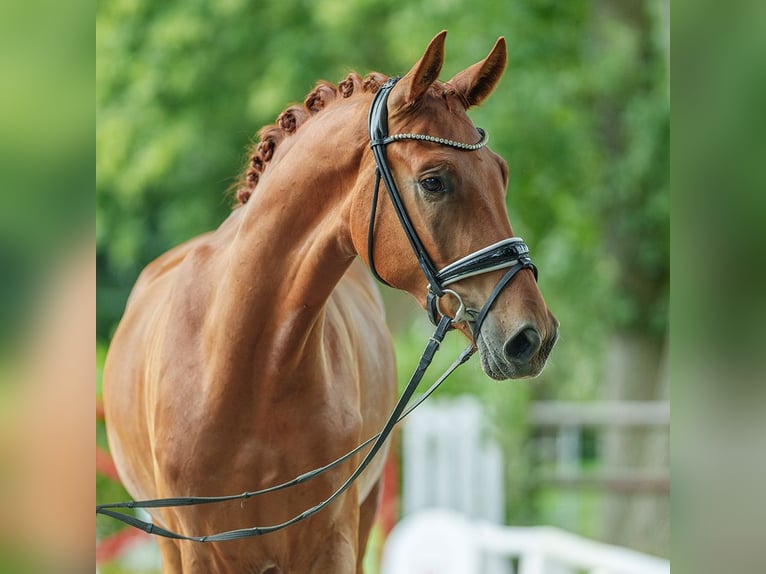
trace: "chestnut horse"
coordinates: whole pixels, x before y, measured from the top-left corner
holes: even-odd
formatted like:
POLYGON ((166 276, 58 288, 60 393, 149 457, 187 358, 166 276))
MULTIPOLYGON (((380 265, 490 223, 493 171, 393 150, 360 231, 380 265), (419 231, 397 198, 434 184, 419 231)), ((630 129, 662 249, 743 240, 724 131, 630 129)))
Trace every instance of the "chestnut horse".
MULTIPOLYGON (((324 465, 380 430, 395 400, 394 353, 379 292, 369 273, 368 234, 376 167, 366 126, 371 105, 386 76, 352 74, 337 87, 321 82, 302 105, 288 108, 274 125, 264 129, 237 191, 238 206, 217 230, 193 239, 157 258, 139 276, 111 345, 104 372, 104 402, 110 445, 122 481, 135 499, 230 494, 266 487, 324 465)), ((388 162, 410 220, 437 268, 513 236, 504 202, 509 170, 502 159, 483 145, 473 151, 413 139, 389 145, 388 162)), ((202 543, 160 539, 165 572, 332 573, 359 572, 377 503, 383 456, 378 456, 353 485, 323 511, 284 530, 248 540, 202 543)), ((440 83, 445 31, 433 39, 422 57, 392 89, 386 105, 391 132, 430 134, 456 142, 476 142, 478 132, 465 113, 492 93, 506 66, 506 46, 502 37, 485 59, 440 83)), ((498 296, 476 341, 485 373, 496 379, 534 376, 541 371, 557 336, 558 323, 545 305, 532 272, 525 267, 498 296)), ((301 485, 252 500, 151 511, 155 524, 184 534, 198 535, 285 521, 328 497, 351 473, 362 456, 357 455, 330 471, 301 485)), ((373 231, 374 269, 383 280, 426 304, 427 282, 390 202, 380 198, 373 231)), ((496 270, 459 280, 451 286, 469 309, 481 308, 503 274, 496 270)), ((442 311, 454 317, 458 300, 445 297, 442 311)), ((473 314, 458 327, 471 339, 473 314)))

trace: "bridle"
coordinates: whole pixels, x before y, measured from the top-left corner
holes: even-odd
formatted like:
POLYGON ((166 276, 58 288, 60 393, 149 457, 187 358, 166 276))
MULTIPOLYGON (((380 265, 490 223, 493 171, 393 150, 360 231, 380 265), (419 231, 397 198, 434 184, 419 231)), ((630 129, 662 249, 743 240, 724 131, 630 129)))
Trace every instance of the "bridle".
POLYGON ((446 371, 412 405, 408 404, 447 332, 458 322, 468 321, 476 343, 484 320, 500 293, 521 269, 530 269, 537 280, 537 268, 531 261, 528 248, 521 238, 508 238, 478 250, 438 270, 424 247, 406 211, 386 158, 385 147, 393 142, 413 140, 443 145, 466 151, 475 151, 485 146, 488 138, 485 132, 479 128, 480 139, 477 143, 468 144, 422 134, 405 134, 388 135, 386 100, 399 78, 391 78, 380 87, 373 100, 368 120, 371 145, 377 167, 368 232, 368 255, 369 267, 376 278, 387 285, 376 270, 373 258, 373 241, 379 186, 382 178, 400 222, 428 282, 427 309, 429 317, 436 327, 426 346, 417 367, 381 431, 347 453, 324 466, 314 469, 286 482, 256 491, 233 495, 213 497, 180 497, 104 504, 96 506, 96 513, 109 516, 151 534, 167 538, 200 542, 218 542, 258 536, 281 530, 318 513, 341 495, 361 474, 380 450, 395 426, 432 394, 444 380, 471 357, 477 348, 469 344, 446 371), (349 477, 327 499, 282 523, 234 530, 203 536, 186 536, 114 509, 179 507, 247 499, 304 483, 344 462, 370 445, 370 449, 349 477), (460 295, 448 286, 465 278, 505 268, 509 269, 496 285, 480 311, 466 309, 460 295), (447 294, 457 297, 458 311, 451 317, 441 312, 440 299, 447 294))
POLYGON ((465 256, 438 270, 419 237, 405 208, 386 157, 386 146, 392 143, 407 140, 423 141, 467 151, 477 151, 487 144, 488 136, 484 130, 477 128, 480 138, 477 143, 469 144, 429 135, 408 133, 389 135, 387 103, 389 95, 400 78, 391 78, 380 87, 372 103, 368 120, 371 145, 377 167, 368 232, 368 260, 371 271, 379 281, 389 285, 377 272, 374 261, 373 237, 380 181, 383 180, 395 211, 419 264, 428 282, 427 302, 426 307, 431 322, 436 325, 441 312, 439 301, 446 293, 458 299, 458 309, 453 319, 455 324, 464 320, 472 323, 472 331, 476 343, 484 319, 499 294, 521 269, 531 269, 537 280, 537 269, 529 256, 529 249, 522 239, 517 237, 507 238, 465 256), (476 317, 473 321, 465 314, 467 310, 459 294, 446 286, 469 277, 509 267, 505 276, 500 280, 481 310, 468 314, 476 317))

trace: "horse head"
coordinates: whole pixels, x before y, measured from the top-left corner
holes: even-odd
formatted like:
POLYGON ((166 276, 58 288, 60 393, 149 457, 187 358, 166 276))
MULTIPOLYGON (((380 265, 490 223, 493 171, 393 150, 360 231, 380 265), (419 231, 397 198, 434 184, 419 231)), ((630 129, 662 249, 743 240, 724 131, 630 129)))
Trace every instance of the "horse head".
MULTIPOLYGON (((355 249, 380 279, 413 295, 423 306, 434 305, 440 313, 463 319, 454 325, 477 345, 484 373, 497 380, 539 375, 558 336, 558 321, 547 308, 536 281, 536 270, 531 263, 521 266, 505 286, 498 286, 508 270, 487 264, 477 273, 465 273, 447 289, 436 288, 436 303, 428 302, 429 289, 433 295, 436 273, 471 254, 497 255, 490 246, 524 246, 523 242, 514 243, 505 200, 509 168, 503 159, 485 146, 484 133, 476 128, 467 115, 467 109, 480 104, 493 92, 504 71, 507 59, 505 40, 500 38, 486 58, 462 71, 447 82, 437 80, 443 63, 445 31, 433 38, 420 60, 397 83, 388 82, 386 99, 376 98, 371 116, 371 133, 374 113, 380 115, 387 131, 377 145, 385 150, 384 159, 376 158, 377 168, 390 171, 386 187, 397 189, 405 216, 398 215, 392 200, 372 197, 371 176, 360 172, 360 187, 352 214, 351 231, 355 249), (402 217, 409 220, 413 233, 405 232, 402 217), (420 255, 412 242, 419 243, 425 255, 420 255), (370 226, 370 203, 376 206, 370 226), (482 326, 477 334, 477 320, 482 326)), ((375 168, 371 156, 361 163, 369 175, 375 168)))

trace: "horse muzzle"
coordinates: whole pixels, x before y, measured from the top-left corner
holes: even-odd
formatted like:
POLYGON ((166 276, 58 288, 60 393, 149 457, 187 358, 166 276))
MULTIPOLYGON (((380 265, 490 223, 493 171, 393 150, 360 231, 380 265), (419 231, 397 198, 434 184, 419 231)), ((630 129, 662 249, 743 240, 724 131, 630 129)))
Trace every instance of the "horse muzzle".
POLYGON ((476 341, 480 356, 483 371, 490 377, 496 380, 515 379, 534 377, 540 374, 545 366, 548 357, 558 338, 558 321, 552 318, 552 328, 542 331, 537 326, 530 324, 524 324, 506 338, 502 336, 492 323, 488 321, 476 341))

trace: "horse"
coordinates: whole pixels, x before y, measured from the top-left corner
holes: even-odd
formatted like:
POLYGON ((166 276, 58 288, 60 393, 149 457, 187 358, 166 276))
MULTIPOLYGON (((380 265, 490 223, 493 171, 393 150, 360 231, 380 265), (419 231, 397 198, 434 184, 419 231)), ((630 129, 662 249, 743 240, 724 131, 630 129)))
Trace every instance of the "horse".
MULTIPOLYGON (((376 158, 367 129, 374 97, 386 86, 386 98, 377 108, 391 131, 405 134, 387 141, 387 186, 396 186, 410 223, 435 268, 443 268, 473 252, 494 257, 494 246, 515 240, 505 205, 508 165, 482 142, 470 146, 481 134, 465 113, 491 95, 506 68, 507 48, 500 37, 487 57, 442 83, 438 78, 443 63, 446 31, 432 39, 421 58, 395 85, 383 73, 351 74, 337 85, 320 81, 301 105, 288 106, 273 125, 263 128, 237 185, 235 207, 218 228, 179 245, 150 263, 140 274, 112 340, 105 365, 103 396, 109 443, 122 482, 135 499, 178 496, 208 496, 264 488, 328 463, 379 431, 395 401, 395 357, 380 293, 371 272, 392 287, 408 292, 427 308, 433 287, 392 203, 377 198, 376 158)), ((164 572, 341 573, 362 572, 362 558, 377 507, 384 456, 379 456, 333 504, 308 519, 262 537, 236 541, 199 543, 160 538, 164 572)), ((436 308, 478 348, 483 370, 495 380, 539 375, 558 336, 558 324, 539 291, 533 266, 524 265, 511 281, 498 287, 502 268, 462 274, 439 293, 436 308), (482 313, 483 327, 477 335, 477 311, 492 294, 493 305, 482 313)), ((326 473, 286 491, 222 504, 150 510, 154 523, 181 533, 202 534, 286 520, 325 499, 353 470, 363 454, 358 454, 326 473)))

